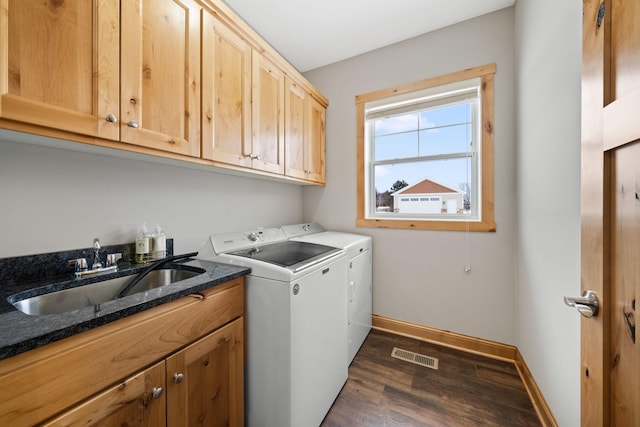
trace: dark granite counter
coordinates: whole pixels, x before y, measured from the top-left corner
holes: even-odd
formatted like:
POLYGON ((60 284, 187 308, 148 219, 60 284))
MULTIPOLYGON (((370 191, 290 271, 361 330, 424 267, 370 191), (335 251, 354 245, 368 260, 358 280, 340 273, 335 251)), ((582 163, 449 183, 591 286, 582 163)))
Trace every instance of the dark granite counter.
MULTIPOLYGON (((201 268, 206 271, 197 276, 118 299, 61 314, 40 315, 36 316, 24 314, 13 307, 7 300, 10 296, 19 293, 36 295, 45 292, 83 285, 126 275, 136 274, 146 267, 127 262, 127 258, 119 264, 118 271, 76 280, 71 272, 56 277, 40 278, 36 281, 7 279, 7 277, 18 277, 26 264, 22 265, 19 259, 0 259, 0 268, 5 280, 0 281, 0 360, 16 355, 145 310, 215 286, 251 273, 248 268, 201 260, 188 260, 181 264, 201 268), (14 276, 10 275, 6 270, 14 270, 14 276)), ((34 255, 28 262, 35 268, 44 268, 38 257, 34 255)), ((66 260, 71 259, 68 254, 58 256, 66 260)))

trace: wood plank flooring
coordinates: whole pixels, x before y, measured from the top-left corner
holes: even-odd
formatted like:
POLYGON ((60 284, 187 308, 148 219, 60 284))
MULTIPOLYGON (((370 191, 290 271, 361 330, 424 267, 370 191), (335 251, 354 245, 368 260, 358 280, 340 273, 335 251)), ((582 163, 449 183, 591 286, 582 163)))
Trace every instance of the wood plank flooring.
POLYGON ((527 393, 513 364, 476 355, 380 331, 372 330, 350 367, 348 380, 320 427, 337 427, 454 426, 542 426, 527 393), (439 359, 438 371, 390 357, 394 347, 419 353, 439 359))

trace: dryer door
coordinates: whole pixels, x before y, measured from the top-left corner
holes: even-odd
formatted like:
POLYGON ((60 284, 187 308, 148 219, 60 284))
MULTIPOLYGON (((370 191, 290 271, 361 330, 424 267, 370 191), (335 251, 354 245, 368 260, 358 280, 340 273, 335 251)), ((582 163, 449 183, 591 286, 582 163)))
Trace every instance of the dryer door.
POLYGON ((368 250, 360 254, 350 260, 348 284, 348 316, 349 328, 349 362, 351 362, 371 329, 372 323, 372 252, 368 250))

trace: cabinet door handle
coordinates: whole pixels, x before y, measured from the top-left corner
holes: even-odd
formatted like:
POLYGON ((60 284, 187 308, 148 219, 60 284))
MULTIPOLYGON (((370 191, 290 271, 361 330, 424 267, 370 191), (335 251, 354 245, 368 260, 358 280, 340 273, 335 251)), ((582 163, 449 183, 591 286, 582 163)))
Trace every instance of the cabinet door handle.
POLYGON ((106 121, 112 123, 117 123, 118 119, 116 118, 118 117, 113 114, 108 114, 106 117, 106 121))
POLYGON ((173 377, 174 381, 174 383, 178 384, 183 382, 184 378, 184 374, 182 373, 175 373, 173 377))
POLYGON ((127 125, 132 128, 138 128, 139 126, 138 122, 137 122, 133 120, 132 120, 130 121, 129 121, 127 125))
POLYGON ((163 388, 161 387, 154 387, 151 392, 151 395, 153 399, 157 399, 161 397, 163 393, 163 388))

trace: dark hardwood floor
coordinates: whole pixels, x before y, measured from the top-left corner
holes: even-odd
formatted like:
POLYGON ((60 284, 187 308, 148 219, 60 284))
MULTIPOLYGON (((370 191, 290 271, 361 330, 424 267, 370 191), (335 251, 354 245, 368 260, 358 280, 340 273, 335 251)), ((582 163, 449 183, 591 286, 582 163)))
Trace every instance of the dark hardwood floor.
POLYGON ((349 378, 320 427, 403 426, 542 426, 513 363, 492 359, 384 332, 372 330, 349 368, 349 378), (390 357, 394 347, 419 353, 439 359, 438 371, 390 357))

